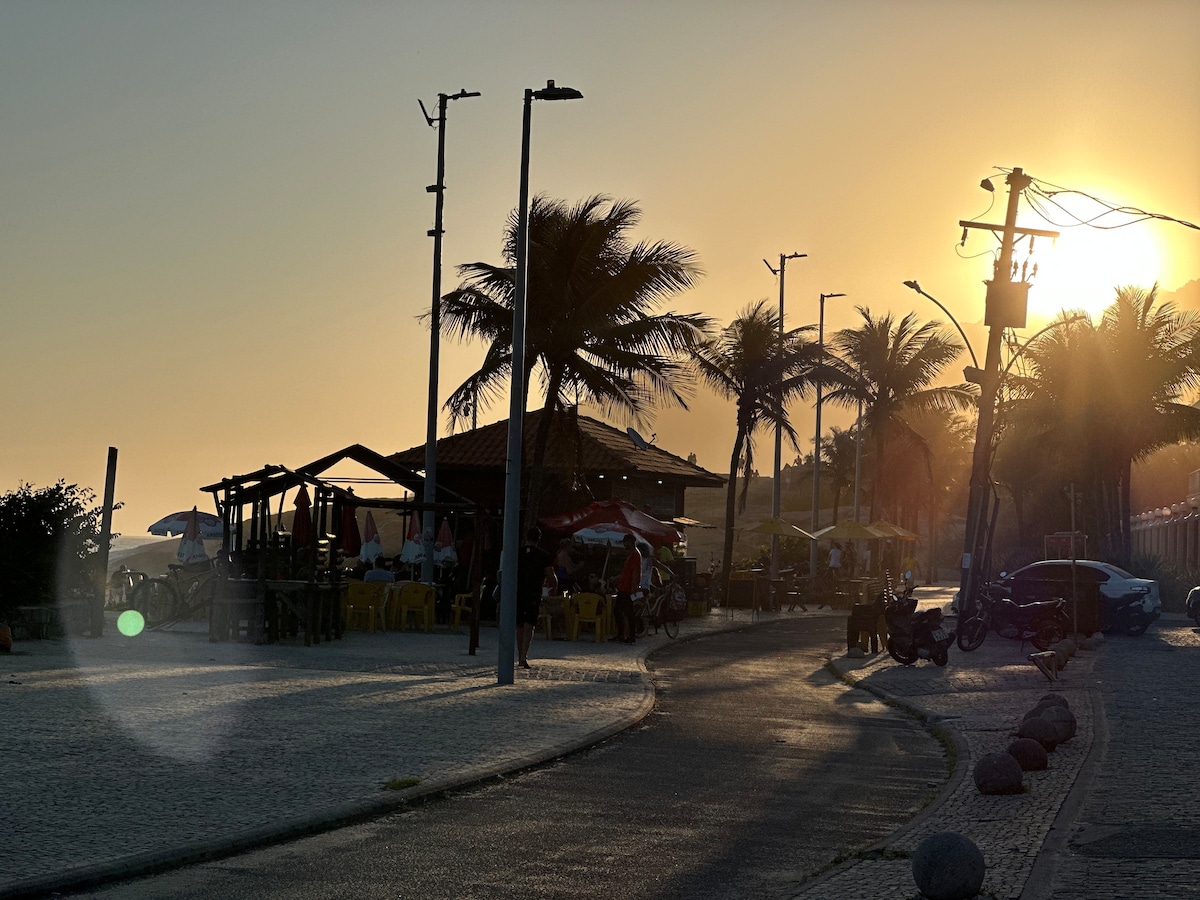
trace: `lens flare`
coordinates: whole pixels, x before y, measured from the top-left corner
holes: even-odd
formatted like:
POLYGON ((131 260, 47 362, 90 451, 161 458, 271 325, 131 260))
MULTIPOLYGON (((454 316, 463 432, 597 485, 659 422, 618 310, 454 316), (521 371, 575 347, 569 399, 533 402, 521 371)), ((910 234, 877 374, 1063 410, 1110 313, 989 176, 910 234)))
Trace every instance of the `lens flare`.
POLYGON ((145 621, 143 615, 136 610, 126 610, 117 618, 117 627, 119 632, 126 637, 134 637, 140 634, 145 628, 145 621))

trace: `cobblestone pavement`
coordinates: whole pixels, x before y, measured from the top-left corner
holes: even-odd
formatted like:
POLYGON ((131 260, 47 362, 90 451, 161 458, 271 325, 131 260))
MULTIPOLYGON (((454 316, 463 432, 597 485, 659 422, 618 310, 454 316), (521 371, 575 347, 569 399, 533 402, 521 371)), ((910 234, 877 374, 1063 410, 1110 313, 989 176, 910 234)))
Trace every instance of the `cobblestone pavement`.
MULTIPOLYGON (((268 647, 210 643, 198 634, 146 634, 130 641, 110 631, 103 639, 27 642, 0 660, 0 707, 6 714, 0 816, 6 852, 0 855, 0 899, 201 858, 393 809, 411 797, 521 769, 602 739, 638 721, 653 707, 653 690, 641 661, 665 636, 627 645, 535 640, 532 669, 507 688, 495 685, 496 632, 485 628, 478 656, 467 656, 465 634, 352 634, 342 641, 309 648, 286 642, 268 647), (391 779, 420 779, 414 788, 387 790, 391 779)), ((1031 648, 991 635, 974 654, 952 650, 949 666, 899 666, 884 653, 856 660, 831 647, 832 667, 861 686, 943 728, 956 760, 955 773, 930 772, 931 804, 918 817, 881 843, 808 883, 797 897, 827 900, 913 900, 910 852, 929 834, 949 830, 967 835, 983 850, 989 868, 981 897, 1008 900, 1196 897, 1192 863, 1200 854, 1200 811, 1190 701, 1200 680, 1200 637, 1182 617, 1165 617, 1142 638, 1115 638, 1094 654, 1081 651, 1052 685, 1025 659, 1031 648), (1051 755, 1049 771, 1025 774, 1026 793, 1009 797, 979 796, 970 776, 976 760, 1009 744, 1024 713, 1050 691, 1065 696, 1078 720, 1078 734, 1051 755)), ((715 615, 683 623, 682 638, 750 624, 748 612, 734 620, 715 615)), ((922 602, 944 604, 951 591, 925 588, 922 602)))
MULTIPOLYGON (((667 640, 664 634, 633 644, 534 640, 529 671, 518 670, 514 686, 496 685, 497 632, 484 628, 477 656, 467 655, 467 634, 351 633, 343 640, 306 648, 295 639, 270 646, 208 642, 205 634, 148 632, 129 640, 108 627, 104 638, 24 642, 0 659, 0 708, 5 716, 0 814, 0 897, 16 896, 218 854, 282 834, 297 834, 397 807, 408 798, 523 768, 598 741, 640 720, 653 708, 653 691, 642 661, 647 652, 667 640), (392 779, 419 779, 419 785, 402 790, 385 789, 392 779)), ((731 620, 718 614, 682 623, 680 638, 750 624, 748 611, 731 620)))

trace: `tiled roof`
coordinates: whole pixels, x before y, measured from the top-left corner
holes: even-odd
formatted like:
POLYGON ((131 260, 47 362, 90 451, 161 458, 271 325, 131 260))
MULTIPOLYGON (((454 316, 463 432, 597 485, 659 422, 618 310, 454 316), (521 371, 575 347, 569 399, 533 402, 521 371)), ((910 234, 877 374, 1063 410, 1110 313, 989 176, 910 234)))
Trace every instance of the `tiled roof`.
MULTIPOLYGON (((558 417, 547 446, 546 465, 558 468, 570 468, 578 453, 580 468, 586 472, 621 474, 639 473, 646 476, 665 477, 694 486, 720 486, 725 482, 722 477, 656 447, 641 449, 635 446, 627 434, 592 418, 568 412, 558 417), (577 442, 570 426, 577 421, 577 442)), ((506 466, 508 424, 506 420, 438 440, 437 463, 439 471, 455 468, 504 471, 506 466)), ((425 448, 421 445, 393 455, 392 460, 410 468, 423 469, 425 448)), ((543 410, 526 414, 523 436, 528 461, 543 410)))

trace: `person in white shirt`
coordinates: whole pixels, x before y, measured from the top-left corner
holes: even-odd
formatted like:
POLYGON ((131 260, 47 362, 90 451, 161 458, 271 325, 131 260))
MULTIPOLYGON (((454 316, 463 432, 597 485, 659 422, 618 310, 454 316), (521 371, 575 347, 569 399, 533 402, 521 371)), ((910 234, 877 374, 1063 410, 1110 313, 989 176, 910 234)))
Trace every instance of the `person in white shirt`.
POLYGON ((365 572, 363 580, 368 583, 375 582, 394 583, 394 574, 386 568, 385 559, 381 556, 377 556, 374 561, 373 568, 365 572))

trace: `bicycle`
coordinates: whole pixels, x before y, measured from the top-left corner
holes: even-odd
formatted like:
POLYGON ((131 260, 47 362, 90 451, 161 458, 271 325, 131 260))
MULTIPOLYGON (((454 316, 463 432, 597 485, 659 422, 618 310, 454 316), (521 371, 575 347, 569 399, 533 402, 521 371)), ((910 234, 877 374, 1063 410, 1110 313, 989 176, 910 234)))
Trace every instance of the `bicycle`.
POLYGON ((148 629, 157 629, 182 620, 189 620, 210 609, 215 596, 217 579, 213 561, 186 565, 170 564, 167 576, 143 577, 135 584, 129 597, 129 607, 141 613, 148 629))
POLYGON ((642 637, 652 624, 656 630, 661 626, 669 638, 673 639, 677 637, 679 630, 679 622, 686 617, 687 600, 686 593, 681 585, 671 582, 658 588, 651 588, 649 596, 644 595, 634 602, 634 623, 636 636, 642 637))

